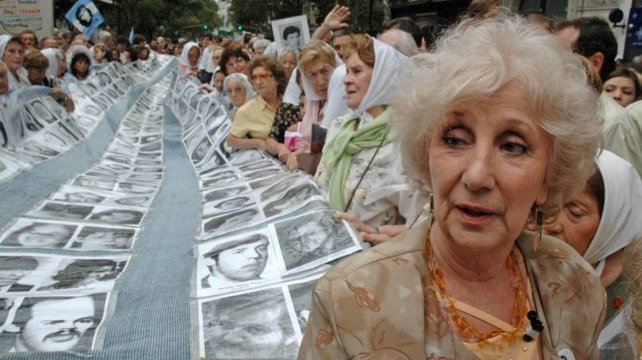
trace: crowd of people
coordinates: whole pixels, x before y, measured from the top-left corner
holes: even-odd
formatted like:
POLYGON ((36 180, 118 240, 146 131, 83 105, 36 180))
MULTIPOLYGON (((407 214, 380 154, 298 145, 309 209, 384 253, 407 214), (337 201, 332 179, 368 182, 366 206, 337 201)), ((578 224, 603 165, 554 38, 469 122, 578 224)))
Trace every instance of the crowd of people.
POLYGON ((642 91, 642 64, 617 62, 617 43, 607 21, 592 16, 555 23, 541 14, 513 15, 498 7, 498 1, 474 1, 461 21, 434 37, 425 37, 410 18, 394 19, 378 37, 348 32, 350 9, 337 4, 301 49, 253 37, 245 43, 206 34, 196 42, 135 38, 133 45, 101 29, 92 39, 62 31, 40 40, 29 29, 16 36, 0 35, 0 103, 6 108, 18 101, 17 92, 28 86, 51 87, 50 95, 73 113, 75 105, 64 89, 68 81, 84 81, 94 66, 107 62, 144 61, 158 54, 176 55, 180 72, 225 106, 233 120, 226 143, 233 148, 263 150, 282 161, 287 168, 312 174, 338 218, 348 220, 373 247, 347 259, 319 280, 299 357, 303 359, 349 358, 367 355, 414 358, 510 358, 533 359, 558 357, 590 359, 641 350, 642 315, 639 253, 642 239, 642 91), (627 326, 621 333, 605 334, 602 326, 618 317, 625 317, 627 326))

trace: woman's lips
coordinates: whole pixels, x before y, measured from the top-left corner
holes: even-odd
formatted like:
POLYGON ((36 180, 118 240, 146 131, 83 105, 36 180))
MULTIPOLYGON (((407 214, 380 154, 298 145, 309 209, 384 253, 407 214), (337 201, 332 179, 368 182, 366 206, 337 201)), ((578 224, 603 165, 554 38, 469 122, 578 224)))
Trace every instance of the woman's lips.
POLYGON ((485 208, 462 205, 458 205, 456 208, 457 213, 462 220, 466 223, 472 225, 481 225, 485 224, 489 222, 494 218, 496 214, 493 210, 485 208))

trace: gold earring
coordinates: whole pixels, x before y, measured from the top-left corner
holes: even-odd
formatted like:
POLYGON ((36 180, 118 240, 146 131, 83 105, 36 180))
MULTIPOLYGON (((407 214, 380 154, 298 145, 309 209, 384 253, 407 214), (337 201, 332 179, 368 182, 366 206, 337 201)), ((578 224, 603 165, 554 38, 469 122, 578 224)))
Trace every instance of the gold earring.
POLYGON ((534 251, 537 251, 541 242, 542 237, 543 221, 543 213, 541 210, 540 206, 538 205, 535 209, 536 230, 538 234, 533 247, 534 251))

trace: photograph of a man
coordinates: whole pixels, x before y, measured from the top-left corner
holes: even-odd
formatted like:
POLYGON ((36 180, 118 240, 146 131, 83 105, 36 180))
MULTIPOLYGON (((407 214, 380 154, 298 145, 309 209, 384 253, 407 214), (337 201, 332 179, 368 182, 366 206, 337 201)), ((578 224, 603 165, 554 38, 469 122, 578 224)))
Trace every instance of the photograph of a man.
POLYGON ((126 250, 131 249, 135 234, 135 231, 131 229, 92 227, 86 227, 81 230, 76 239, 72 244, 71 247, 75 249, 88 250, 126 250))
POLYGON ((51 279, 56 282, 52 284, 38 288, 38 290, 55 290, 78 289, 90 288, 94 289, 98 288, 104 291, 110 291, 115 280, 124 268, 126 261, 116 261, 108 259, 78 259, 64 264, 51 279))
POLYGON ((257 280, 261 280, 261 275, 265 269, 268 259, 269 238, 263 234, 253 234, 244 238, 215 245, 213 248, 203 255, 203 261, 210 273, 201 279, 201 288, 218 287, 225 284, 257 280))
POLYGON ((0 293, 9 292, 16 292, 29 291, 35 285, 21 282, 24 279, 31 274, 38 267, 39 263, 34 257, 28 256, 0 256, 0 293))
POLYGON ((29 213, 29 216, 44 218, 64 219, 73 220, 78 220, 86 218, 91 213, 94 208, 93 206, 79 205, 72 205, 54 202, 46 202, 43 206, 29 213))
POLYGON ((313 196, 318 195, 320 199, 321 193, 315 185, 307 183, 289 189, 278 198, 272 201, 265 206, 264 211, 266 217, 272 217, 285 214, 285 213, 293 211, 299 208, 308 201, 313 199, 313 196))
POLYGON ((94 330, 101 320, 104 301, 104 294, 88 296, 52 298, 25 298, 20 307, 17 311, 10 327, 0 335, 3 343, 8 345, 3 351, 12 352, 45 352, 79 350, 91 350, 91 346, 94 330))
POLYGON ((285 220, 274 224, 286 269, 289 270, 306 265, 317 260, 328 259, 334 253, 352 247, 355 243, 343 222, 332 219, 332 211, 323 211, 285 220))
POLYGON ((299 27, 294 25, 290 25, 285 27, 283 31, 283 43, 285 47, 291 48, 299 50, 301 49, 300 39, 301 37, 301 31, 299 27))
POLYGON ((75 16, 78 21, 81 25, 85 27, 89 27, 91 24, 93 17, 91 10, 87 7, 83 5, 81 5, 77 8, 75 16))
POLYGON ((91 215, 90 220, 109 223, 113 224, 126 225, 139 225, 144 215, 144 213, 140 211, 133 210, 117 209, 111 209, 98 212, 91 215))
POLYGON ((229 197, 239 195, 250 190, 244 185, 240 186, 236 186, 220 189, 215 190, 204 193, 203 197, 205 202, 210 202, 223 199, 229 197))
POLYGON ((295 358, 298 350, 298 346, 286 306, 284 297, 280 288, 272 289, 215 300, 202 303, 203 333, 205 357, 215 359, 284 359, 295 358))
POLYGON ((251 225, 254 221, 258 219, 259 215, 258 209, 254 208, 251 208, 229 213, 209 219, 205 220, 204 227, 204 232, 209 233, 225 230, 239 229, 251 225))

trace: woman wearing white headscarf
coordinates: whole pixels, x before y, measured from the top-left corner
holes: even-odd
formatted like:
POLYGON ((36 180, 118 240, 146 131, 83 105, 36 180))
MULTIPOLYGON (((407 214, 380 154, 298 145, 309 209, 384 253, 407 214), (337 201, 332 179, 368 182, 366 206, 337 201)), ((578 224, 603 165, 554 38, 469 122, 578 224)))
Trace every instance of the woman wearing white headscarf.
POLYGON ((181 55, 179 59, 179 68, 184 75, 187 76, 189 75, 198 76, 198 69, 201 51, 197 44, 193 42, 189 42, 184 45, 181 55))
POLYGON ((65 69, 65 64, 59 61, 60 55, 60 50, 53 48, 42 49, 41 52, 48 60, 48 67, 46 73, 47 78, 50 84, 54 86, 60 86, 60 76, 64 73, 65 69))
POLYGON ((4 62, 8 70, 9 90, 15 90, 31 86, 26 71, 23 66, 24 52, 24 45, 18 36, 11 37, 10 35, 0 35, 0 61, 4 62))
POLYGON ((410 69, 411 64, 408 58, 393 48, 367 35, 358 35, 353 38, 346 48, 346 62, 347 74, 344 81, 347 96, 346 103, 353 113, 336 119, 330 124, 322 157, 315 178, 324 193, 328 196, 331 208, 349 212, 371 227, 389 224, 402 224, 412 221, 424 202, 419 192, 410 191, 405 173, 402 169, 398 149, 392 141, 393 135, 390 130, 389 118, 391 110, 389 106, 410 69))
MULTIPOLYGON (((642 181, 636 171, 630 163, 612 152, 604 150, 595 160, 597 167, 595 174, 589 179, 582 193, 564 205, 555 219, 544 226, 546 232, 565 241, 578 251, 588 263, 594 266, 596 275, 600 277, 601 283, 608 291, 607 324, 611 318, 624 315, 621 309, 631 300, 626 298, 626 290, 621 277, 622 269, 624 265, 623 256, 624 251, 629 245, 642 240, 642 181)), ((599 345, 606 343, 617 331, 610 330, 600 335, 599 345)))

